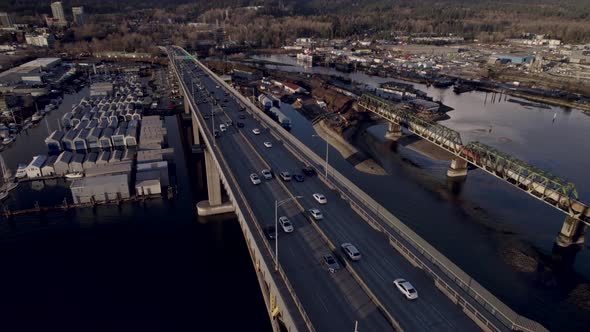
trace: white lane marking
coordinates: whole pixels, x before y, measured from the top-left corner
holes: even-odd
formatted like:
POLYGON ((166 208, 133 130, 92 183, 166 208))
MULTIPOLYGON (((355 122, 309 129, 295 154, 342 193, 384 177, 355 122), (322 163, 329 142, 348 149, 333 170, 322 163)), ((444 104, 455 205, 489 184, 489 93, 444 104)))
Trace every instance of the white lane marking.
POLYGON ((320 294, 316 292, 315 294, 321 304, 327 313, 328 311, 329 313, 329 311, 325 303, 322 298, 317 294, 320 294))
POLYGON ((386 279, 379 273, 377 271, 372 264, 368 264, 368 265, 381 280, 386 281, 386 279))

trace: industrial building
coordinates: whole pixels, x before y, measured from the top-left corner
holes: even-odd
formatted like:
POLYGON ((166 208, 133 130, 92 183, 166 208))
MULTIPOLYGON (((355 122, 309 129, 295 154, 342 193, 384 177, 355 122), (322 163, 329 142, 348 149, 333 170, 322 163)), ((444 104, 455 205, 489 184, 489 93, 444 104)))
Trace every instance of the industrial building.
POLYGON ((104 175, 77 179, 73 181, 70 187, 74 203, 88 203, 113 201, 121 199, 126 199, 130 197, 130 193, 128 181, 128 176, 125 174, 118 174, 116 175, 104 175))

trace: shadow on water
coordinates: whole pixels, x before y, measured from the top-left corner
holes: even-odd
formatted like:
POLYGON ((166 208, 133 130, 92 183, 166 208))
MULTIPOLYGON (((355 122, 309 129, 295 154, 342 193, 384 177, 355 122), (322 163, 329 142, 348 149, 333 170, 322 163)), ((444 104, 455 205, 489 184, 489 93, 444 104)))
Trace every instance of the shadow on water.
MULTIPOLYGON (((3 314, 3 328, 7 331, 57 330, 72 331, 195 331, 207 326, 219 331, 239 330, 270 331, 270 326, 256 277, 242 233, 236 220, 220 218, 201 220, 195 216, 195 202, 206 198, 202 176, 204 162, 184 149, 176 117, 167 117, 165 122, 168 130, 170 144, 175 150, 175 164, 178 181, 178 193, 174 200, 157 199, 127 204, 23 216, 0 222, 0 259, 2 266, 0 281, 4 286, 0 302, 0 310, 3 314)), ((58 185, 54 188, 60 188, 61 195, 67 194, 67 186, 58 185)), ((46 195, 47 186, 38 192, 39 199, 46 195)), ((22 204, 34 204, 30 200, 22 204)), ((18 196, 19 201, 27 196, 18 196)))

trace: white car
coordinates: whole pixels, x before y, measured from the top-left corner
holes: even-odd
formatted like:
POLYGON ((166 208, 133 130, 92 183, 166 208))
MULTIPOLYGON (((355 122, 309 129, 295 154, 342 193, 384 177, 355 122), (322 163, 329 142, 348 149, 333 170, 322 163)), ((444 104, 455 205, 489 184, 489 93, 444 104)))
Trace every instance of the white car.
POLYGON ((285 216, 281 216, 279 219, 279 223, 285 233, 290 233, 294 231, 294 228, 292 224, 289 219, 285 216))
POLYGON ((412 285, 410 285, 412 284, 404 279, 400 278, 399 279, 395 279, 393 282, 394 284, 403 295, 408 299, 413 300, 418 298, 418 294, 416 290, 412 285))
POLYGON ((323 216, 320 210, 315 208, 311 208, 313 209, 308 210, 310 214, 315 220, 319 220, 323 219, 323 216))
POLYGON ((252 130, 253 134, 258 135, 261 133, 260 129, 256 128, 255 128, 252 130))
POLYGON ((263 169, 261 172, 262 175, 264 179, 269 180, 273 178, 273 176, 270 170, 266 169, 263 169))
POLYGON ((286 171, 283 171, 279 173, 279 174, 283 181, 288 182, 286 181, 291 181, 291 177, 290 173, 286 171))
POLYGON ((264 146, 268 148, 272 148, 272 143, 270 142, 264 142, 264 144, 263 142, 264 146))
POLYGON ((353 244, 349 243, 344 243, 340 245, 343 251, 351 260, 356 261, 360 260, 362 256, 361 255, 359 251, 353 244))
POLYGON ((261 183, 261 181, 257 174, 253 173, 251 174, 250 175, 250 179, 253 184, 256 185, 261 183))
POLYGON ((318 193, 314 193, 313 196, 316 201, 321 204, 326 204, 327 202, 327 201, 326 197, 322 194, 318 193))
POLYGON ((227 129, 226 125, 224 124, 220 124, 219 127, 221 132, 225 132, 227 129))

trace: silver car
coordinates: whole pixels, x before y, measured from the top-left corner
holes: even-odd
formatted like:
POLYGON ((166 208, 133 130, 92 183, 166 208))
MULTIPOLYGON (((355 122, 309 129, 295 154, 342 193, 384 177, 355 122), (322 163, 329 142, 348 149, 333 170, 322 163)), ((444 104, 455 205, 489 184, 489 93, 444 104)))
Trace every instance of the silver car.
POLYGON ((285 233, 290 233, 294 231, 294 228, 292 224, 289 219, 285 216, 281 216, 279 219, 279 223, 285 233))
POLYGON ((404 279, 400 278, 399 279, 395 279, 393 282, 394 284, 403 295, 408 299, 413 300, 418 298, 418 294, 416 290, 412 285, 412 284, 404 279))
POLYGON ((310 214, 315 220, 319 220, 323 219, 323 216, 320 210, 315 208, 311 208, 313 209, 308 210, 310 214))
POLYGON ((341 248, 343 251, 351 260, 356 261, 360 260, 362 256, 360 252, 353 244, 349 243, 343 243, 342 245, 341 243, 341 248))
POLYGON ((250 178, 251 182, 255 185, 257 185, 261 183, 261 181, 257 174, 253 173, 251 175, 250 173, 250 178))
POLYGON ((269 180, 273 178, 273 176, 269 169, 263 169, 261 172, 262 176, 265 180, 269 180))

